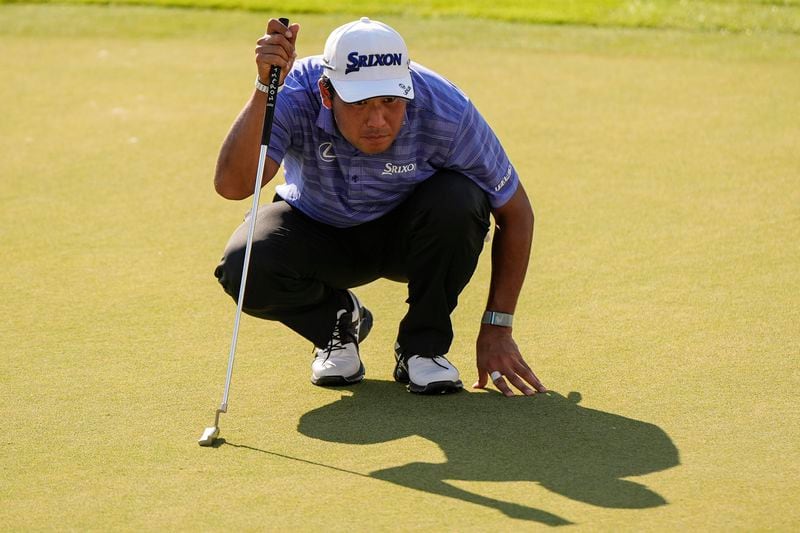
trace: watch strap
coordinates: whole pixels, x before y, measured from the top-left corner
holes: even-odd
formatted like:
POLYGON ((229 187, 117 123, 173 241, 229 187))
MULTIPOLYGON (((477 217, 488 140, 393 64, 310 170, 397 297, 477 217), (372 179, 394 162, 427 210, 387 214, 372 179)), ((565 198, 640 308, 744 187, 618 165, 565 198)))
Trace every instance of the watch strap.
POLYGON ((482 324, 486 324, 505 327, 512 327, 513 319, 513 314, 506 313, 493 311, 486 311, 483 316, 481 322, 482 324))
MULTIPOLYGON (((257 76, 255 80, 255 87, 257 90, 266 94, 269 94, 269 87, 267 84, 263 84, 260 80, 258 76, 257 76)), ((283 87, 283 85, 279 85, 277 91, 279 93, 280 93, 283 87)))

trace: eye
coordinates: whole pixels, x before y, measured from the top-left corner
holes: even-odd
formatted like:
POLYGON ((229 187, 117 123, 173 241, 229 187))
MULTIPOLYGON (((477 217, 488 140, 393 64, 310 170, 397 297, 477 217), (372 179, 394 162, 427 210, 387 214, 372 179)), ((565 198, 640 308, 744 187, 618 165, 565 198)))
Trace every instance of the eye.
POLYGON ((398 101, 398 98, 396 97, 385 97, 383 100, 384 103, 389 104, 393 104, 398 101))

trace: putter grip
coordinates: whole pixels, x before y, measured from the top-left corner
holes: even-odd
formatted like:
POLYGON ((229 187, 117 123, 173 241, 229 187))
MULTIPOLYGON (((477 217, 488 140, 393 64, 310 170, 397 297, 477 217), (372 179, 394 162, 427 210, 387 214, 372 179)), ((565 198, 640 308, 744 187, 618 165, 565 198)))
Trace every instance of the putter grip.
MULTIPOLYGON (((274 114, 275 104, 277 99, 279 83, 280 79, 281 67, 273 65, 270 70, 269 76, 266 108, 262 131, 261 146, 268 146, 269 144, 271 130, 274 114)), ((283 25, 288 27, 289 23, 288 18, 278 18, 283 25)))

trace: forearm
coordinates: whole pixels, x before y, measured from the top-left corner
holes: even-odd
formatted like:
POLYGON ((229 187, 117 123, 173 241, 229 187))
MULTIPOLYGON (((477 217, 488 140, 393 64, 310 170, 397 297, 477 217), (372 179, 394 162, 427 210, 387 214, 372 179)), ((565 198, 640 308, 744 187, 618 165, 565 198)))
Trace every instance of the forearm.
MULTIPOLYGON (((214 181, 216 191, 222 196, 229 199, 243 199, 253 193, 258 164, 261 136, 266 105, 266 95, 259 91, 255 91, 233 124, 222 145, 217 162, 214 181)), ((272 165, 266 164, 265 169, 264 184, 271 179, 270 169, 272 165)))
POLYGON ((531 250, 534 222, 534 215, 524 191, 521 187, 508 205, 495 212, 496 227, 492 247, 492 269, 490 287, 487 305, 487 310, 513 314, 525 279, 531 250))
MULTIPOLYGON (((492 271, 487 310, 513 314, 525 279, 532 243, 534 219, 532 209, 521 183, 513 196, 505 205, 493 211, 496 222, 496 230, 492 250, 492 271)), ((525 361, 511 333, 511 328, 499 325, 482 324, 476 343, 476 362, 478 370, 478 380, 474 387, 485 388, 491 374, 492 383, 506 396, 514 396, 509 384, 527 395, 548 391, 525 361)))
MULTIPOLYGON (((261 137, 266 109, 267 95, 255 89, 249 100, 237 118, 223 143, 217 162, 214 181, 216 191, 226 199, 244 199, 253 193, 257 175, 261 141, 261 137)), ((263 82, 270 79, 270 73, 274 66, 281 68, 278 86, 282 85, 296 58, 295 43, 300 27, 297 23, 287 28, 282 21, 274 18, 269 21, 265 35, 257 41, 256 54, 256 63, 258 71, 258 78, 263 82)), ((262 185, 271 180, 277 172, 280 163, 266 157, 262 179, 262 185)))

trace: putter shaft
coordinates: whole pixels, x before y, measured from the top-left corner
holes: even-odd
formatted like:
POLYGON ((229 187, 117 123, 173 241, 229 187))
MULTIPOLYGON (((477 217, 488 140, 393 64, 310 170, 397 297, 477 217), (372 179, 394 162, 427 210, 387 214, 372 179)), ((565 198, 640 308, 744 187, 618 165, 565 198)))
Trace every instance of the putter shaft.
MULTIPOLYGON (((275 105, 277 99, 281 68, 275 64, 270 69, 269 88, 262 131, 262 135, 258 166, 255 182, 252 207, 250 213, 250 222, 246 244, 243 267, 234 323, 234 327, 228 361, 225 386, 221 404, 215 415, 215 425, 205 430, 199 441, 201 446, 210 446, 219 433, 219 423, 220 415, 227 412, 228 399, 232 377, 232 373, 244 298, 258 208, 267 153, 274 115, 275 105)), ((279 18, 280 22, 285 26, 289 25, 289 18, 279 18)))

